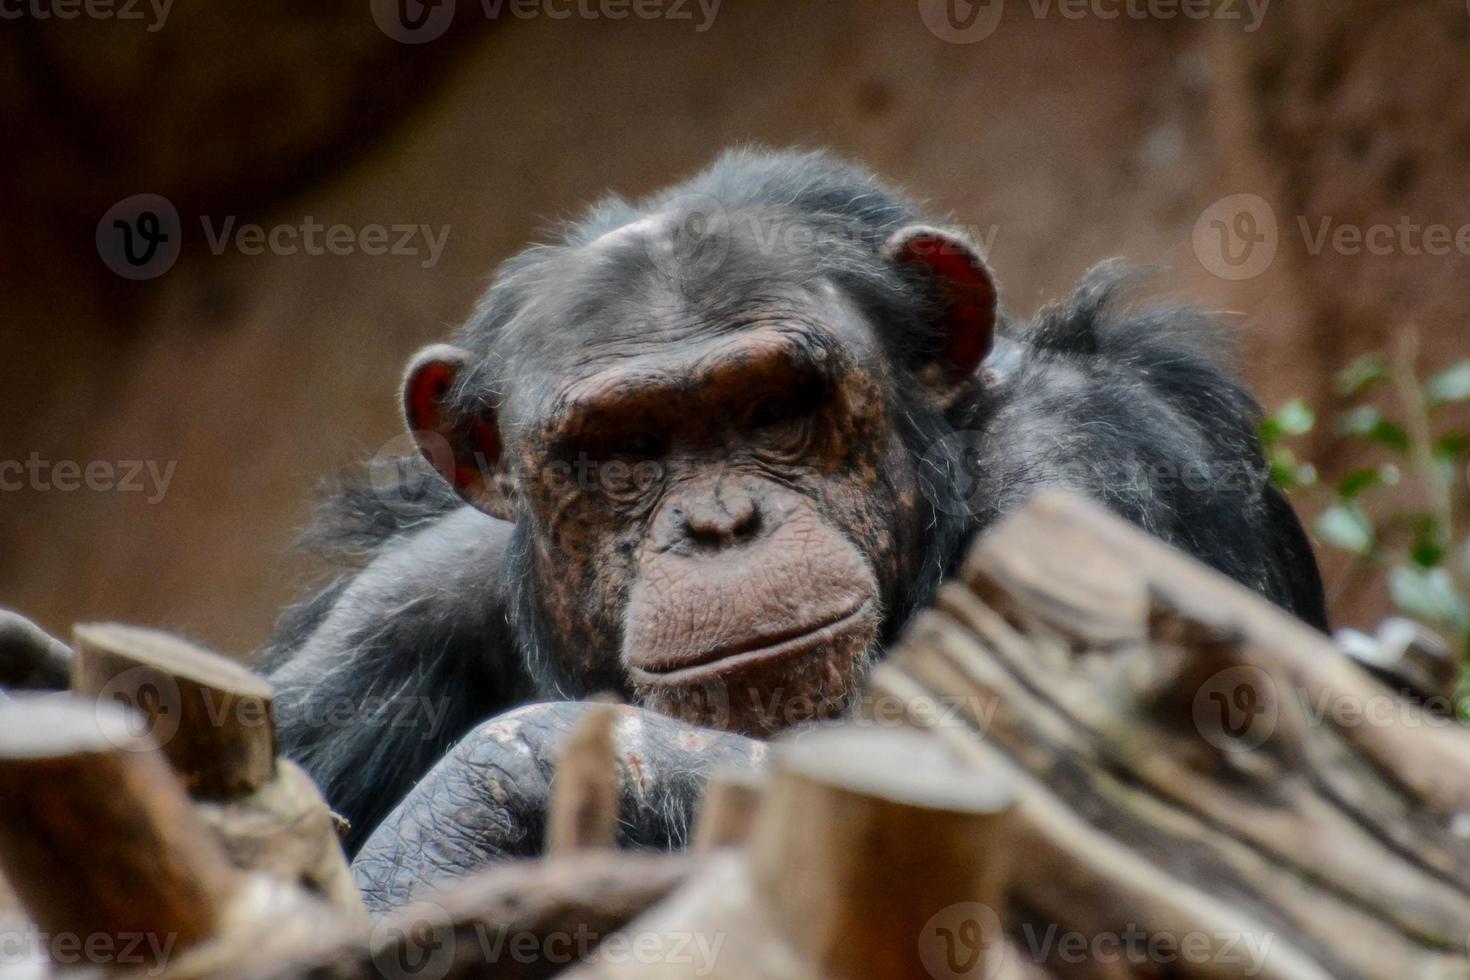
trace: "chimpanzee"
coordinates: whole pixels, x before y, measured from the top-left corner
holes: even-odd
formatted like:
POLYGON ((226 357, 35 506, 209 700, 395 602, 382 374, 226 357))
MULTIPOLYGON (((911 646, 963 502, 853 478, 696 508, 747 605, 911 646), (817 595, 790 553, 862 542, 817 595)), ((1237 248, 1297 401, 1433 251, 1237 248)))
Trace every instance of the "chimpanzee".
POLYGON ((677 819, 710 759, 747 764, 761 749, 747 738, 844 710, 871 665, 955 562, 969 540, 1040 487, 1061 485, 1092 495, 1129 520, 1194 555, 1320 628, 1326 626, 1322 588, 1309 544, 1291 508, 1265 478, 1253 397, 1218 364, 1219 326, 1192 308, 1139 312, 1126 305, 1130 277, 1108 265, 1089 274, 1072 299, 1020 324, 1000 313, 993 274, 966 235, 933 221, 862 169, 822 154, 738 150, 682 184, 637 204, 609 197, 547 244, 507 260, 457 340, 423 350, 407 367, 402 406, 423 458, 374 469, 335 493, 310 540, 357 564, 321 594, 285 614, 263 658, 278 689, 282 746, 320 781, 331 804, 351 820, 354 849, 457 740, 465 739, 397 811, 363 856, 365 883, 392 901, 403 853, 442 869, 536 847, 551 742, 577 718, 576 701, 606 691, 626 701, 624 736, 641 740, 637 763, 651 827, 628 826, 629 837, 677 839, 677 819), (464 771, 499 773, 480 792, 464 771))

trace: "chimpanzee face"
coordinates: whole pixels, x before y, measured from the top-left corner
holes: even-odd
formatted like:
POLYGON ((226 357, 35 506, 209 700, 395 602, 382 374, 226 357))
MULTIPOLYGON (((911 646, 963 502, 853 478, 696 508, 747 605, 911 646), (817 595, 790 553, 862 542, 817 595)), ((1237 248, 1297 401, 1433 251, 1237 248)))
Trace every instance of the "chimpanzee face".
MULTIPOLYGON (((497 340, 501 363, 492 411, 448 413, 449 390, 471 354, 432 347, 411 368, 406 396, 411 428, 443 437, 451 451, 427 454, 472 504, 517 522, 529 545, 531 577, 541 635, 553 638, 557 675, 579 693, 610 686, 655 709, 692 722, 759 734, 840 711, 850 702, 873 658, 885 618, 909 578, 928 514, 915 475, 916 461, 893 419, 895 385, 920 383, 891 366, 875 326, 830 278, 791 282, 785 256, 766 253, 727 256, 732 272, 679 280, 657 261, 633 272, 627 253, 657 254, 662 224, 644 223, 578 249, 564 290, 541 296, 497 340), (587 302, 588 281, 605 283, 596 302, 587 302)), ((990 312, 981 343, 987 348, 995 294, 986 275, 990 312)), ((873 263, 916 261, 902 251, 873 263)), ((984 270, 966 248, 966 268, 984 270)))

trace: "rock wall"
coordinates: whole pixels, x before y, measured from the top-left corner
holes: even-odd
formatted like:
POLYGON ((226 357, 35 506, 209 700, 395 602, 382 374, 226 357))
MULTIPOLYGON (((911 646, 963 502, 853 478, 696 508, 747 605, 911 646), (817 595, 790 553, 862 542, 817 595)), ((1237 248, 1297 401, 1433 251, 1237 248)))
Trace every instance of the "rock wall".
POLYGON ((169 485, 142 473, 143 491, 28 489, 0 494, 0 600, 64 632, 75 619, 117 618, 173 628, 236 653, 260 643, 277 611, 320 571, 288 552, 321 477, 396 437, 395 385, 407 355, 466 316, 492 267, 556 219, 610 187, 637 194, 684 174, 733 142, 823 145, 862 159, 987 237, 1008 306, 1023 313, 1064 294, 1087 265, 1116 255, 1155 268, 1158 291, 1238 313, 1242 369, 1270 405, 1296 393, 1321 394, 1330 370, 1408 317, 1425 325, 1435 357, 1466 350, 1466 257, 1310 255, 1295 218, 1467 224, 1467 11, 1461 2, 1269 6, 1258 31, 1234 22, 1062 16, 1058 8, 1012 0, 991 36, 962 45, 936 37, 912 2, 726 2, 705 31, 696 20, 484 17, 465 0, 445 37, 413 47, 388 40, 364 8, 347 3, 180 6, 153 34, 139 24, 26 23, 0 41, 0 132, 20 161, 2 176, 7 206, 0 214, 0 458, 90 462, 151 461, 169 485), (409 224, 448 230, 441 255, 252 255, 229 243, 216 255, 206 233, 228 221, 265 226, 409 224), (95 223, 113 202, 141 191, 165 195, 181 212, 180 260, 159 278, 136 283, 113 276, 97 257, 95 223), (1216 201, 1239 193, 1264 199, 1278 227, 1278 254, 1250 279, 1226 278, 1196 224, 1216 201))

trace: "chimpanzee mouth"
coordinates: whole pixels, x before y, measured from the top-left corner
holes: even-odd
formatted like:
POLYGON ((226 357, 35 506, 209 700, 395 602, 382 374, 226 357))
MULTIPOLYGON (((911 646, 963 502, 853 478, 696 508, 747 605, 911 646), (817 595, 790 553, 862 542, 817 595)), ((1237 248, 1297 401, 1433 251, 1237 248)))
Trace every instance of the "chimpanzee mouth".
POLYGON ((682 685, 703 683, 804 654, 814 649, 833 644, 860 628, 872 626, 872 599, 861 599, 857 604, 833 615, 823 617, 810 625, 761 634, 672 663, 666 667, 649 665, 629 667, 635 682, 656 685, 682 685))

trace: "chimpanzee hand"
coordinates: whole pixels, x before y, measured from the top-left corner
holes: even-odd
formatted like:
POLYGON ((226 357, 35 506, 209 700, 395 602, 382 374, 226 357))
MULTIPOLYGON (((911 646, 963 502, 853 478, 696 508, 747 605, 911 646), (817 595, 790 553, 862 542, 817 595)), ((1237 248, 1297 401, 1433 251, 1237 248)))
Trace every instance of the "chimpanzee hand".
POLYGON ((67 687, 70 668, 71 651, 65 644, 47 634, 32 622, 16 613, 0 608, 0 688, 42 690, 59 690, 67 687))
MULTIPOLYGON (((378 912, 404 904, 428 886, 468 874, 500 859, 536 855, 541 851, 553 773, 563 743, 591 709, 607 707, 590 702, 555 702, 526 706, 487 722, 470 732, 435 765, 373 832, 353 862, 353 874, 371 911, 378 912)), ((757 766, 764 759, 765 744, 739 735, 697 727, 642 708, 619 705, 614 734, 621 790, 619 844, 630 847, 671 848, 684 844, 692 815, 711 770, 757 766)))

